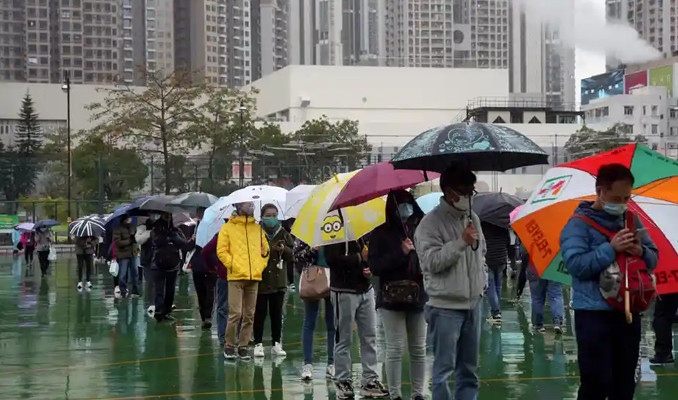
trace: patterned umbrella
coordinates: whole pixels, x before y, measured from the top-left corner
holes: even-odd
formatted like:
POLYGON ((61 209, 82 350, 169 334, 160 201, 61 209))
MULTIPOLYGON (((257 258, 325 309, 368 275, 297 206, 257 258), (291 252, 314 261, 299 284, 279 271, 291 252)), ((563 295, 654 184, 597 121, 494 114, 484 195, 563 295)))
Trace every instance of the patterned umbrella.
POLYGON ((458 163, 474 171, 502 171, 525 166, 543 164, 548 164, 548 156, 546 152, 528 138, 516 131, 505 126, 481 123, 459 123, 429 130, 419 135, 407 144, 395 155, 391 161, 397 169, 409 169, 442 172, 453 163, 458 163))
POLYGON ((105 221, 98 217, 84 217, 76 220, 69 225, 69 234, 75 237, 103 237, 105 234, 105 221))
POLYGON ((521 208, 512 224, 514 230, 529 251, 540 277, 569 284, 571 280, 560 252, 560 233, 582 200, 594 200, 596 175, 601 165, 619 163, 630 168, 635 178, 633 196, 628 209, 638 216, 648 230, 648 234, 659 249, 659 263, 655 272, 657 280, 658 292, 662 294, 678 292, 678 212, 678 162, 652 151, 641 145, 633 144, 604 153, 561 165, 549 170, 526 204, 521 208))

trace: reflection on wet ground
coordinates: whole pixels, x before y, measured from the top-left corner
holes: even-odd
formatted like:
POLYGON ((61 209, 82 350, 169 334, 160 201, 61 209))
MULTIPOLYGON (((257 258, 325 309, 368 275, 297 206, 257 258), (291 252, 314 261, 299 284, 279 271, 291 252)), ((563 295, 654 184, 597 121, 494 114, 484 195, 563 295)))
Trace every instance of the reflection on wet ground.
MULTIPOLYGON (((218 399, 334 399, 334 389, 324 378, 325 345, 323 319, 319 318, 316 347, 316 379, 310 384, 301 383, 299 376, 302 364, 301 345, 302 303, 295 294, 289 296, 283 336, 288 357, 281 360, 271 360, 269 354, 262 363, 224 363, 216 341, 216 334, 200 330, 192 284, 189 276, 180 277, 177 292, 176 325, 158 324, 146 315, 147 299, 115 300, 112 296, 112 281, 104 267, 97 270, 92 292, 78 293, 75 289, 75 261, 64 256, 46 279, 26 273, 22 260, 3 256, 0 260, 0 391, 2 399, 218 399)), ((556 337, 551 330, 543 334, 531 332, 529 292, 518 305, 504 301, 502 328, 484 325, 481 346, 481 399, 575 399, 577 386, 576 345, 572 330, 572 316, 567 316, 567 329, 563 337, 556 337)), ((647 359, 651 352, 653 337, 648 316, 644 324, 642 381, 636 395, 638 399, 675 399, 678 392, 678 370, 674 367, 650 368, 647 359)), ((360 371, 358 347, 353 352, 355 377, 360 371)), ((383 361, 383 332, 379 327, 380 360, 383 361)), ((508 299, 514 288, 504 287, 504 297, 508 299)), ((402 379, 407 383, 409 374, 407 368, 402 379)), ((404 396, 409 396, 409 387, 406 383, 404 396)))

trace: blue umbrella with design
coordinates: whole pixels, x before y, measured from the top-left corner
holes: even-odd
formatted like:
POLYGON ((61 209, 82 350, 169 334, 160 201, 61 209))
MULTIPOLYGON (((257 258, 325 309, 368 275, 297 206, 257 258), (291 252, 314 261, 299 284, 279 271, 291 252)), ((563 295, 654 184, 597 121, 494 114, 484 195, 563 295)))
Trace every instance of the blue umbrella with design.
POLYGON ((396 169, 413 169, 427 171, 443 172, 453 163, 462 165, 473 171, 503 171, 531 165, 548 164, 548 156, 546 152, 527 137, 516 131, 505 126, 484 123, 464 122, 451 125, 435 128, 420 134, 402 148, 391 160, 396 169))

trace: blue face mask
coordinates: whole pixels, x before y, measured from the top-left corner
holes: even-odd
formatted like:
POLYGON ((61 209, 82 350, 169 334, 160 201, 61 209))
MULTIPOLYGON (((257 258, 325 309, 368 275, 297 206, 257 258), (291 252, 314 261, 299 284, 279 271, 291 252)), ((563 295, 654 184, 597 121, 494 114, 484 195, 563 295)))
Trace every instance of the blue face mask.
POLYGON ((278 227, 280 223, 277 217, 266 217, 261 219, 264 227, 269 228, 274 228, 278 227))
POLYGON ((627 210, 627 205, 622 203, 605 203, 603 207, 605 212, 613 216, 622 216, 627 210))
POLYGON ((406 220, 411 216, 412 216, 414 211, 413 206, 412 204, 408 203, 402 203, 398 205, 398 212, 400 216, 401 220, 405 221, 406 220))

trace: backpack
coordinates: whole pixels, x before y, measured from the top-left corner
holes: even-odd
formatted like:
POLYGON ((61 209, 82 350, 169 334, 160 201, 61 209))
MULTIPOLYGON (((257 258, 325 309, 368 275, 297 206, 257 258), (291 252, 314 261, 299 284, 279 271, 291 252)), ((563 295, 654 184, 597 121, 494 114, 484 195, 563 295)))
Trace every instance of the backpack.
POLYGON ((154 231, 153 245, 155 246, 153 256, 153 262, 158 269, 165 270, 176 270, 181 262, 181 255, 178 246, 173 243, 170 236, 170 232, 160 231, 154 231))
MULTIPOLYGON (((626 292, 629 291, 631 313, 639 313, 647 310, 656 294, 656 285, 654 277, 642 257, 622 253, 616 255, 616 260, 599 275, 599 283, 601 294, 608 304, 621 311, 625 311, 625 300, 626 292)), ((585 216, 577 214, 575 217, 582 220, 611 240, 617 232, 612 232, 585 216)), ((626 226, 630 231, 635 231, 635 215, 629 211, 626 214, 626 226)))

